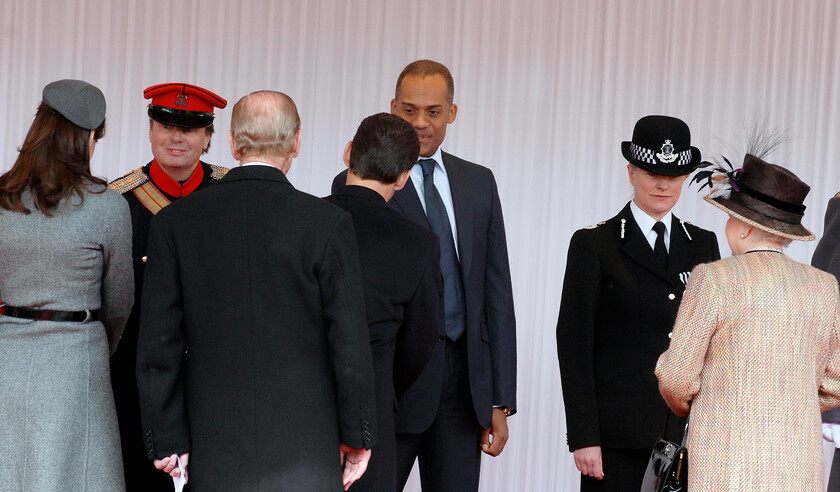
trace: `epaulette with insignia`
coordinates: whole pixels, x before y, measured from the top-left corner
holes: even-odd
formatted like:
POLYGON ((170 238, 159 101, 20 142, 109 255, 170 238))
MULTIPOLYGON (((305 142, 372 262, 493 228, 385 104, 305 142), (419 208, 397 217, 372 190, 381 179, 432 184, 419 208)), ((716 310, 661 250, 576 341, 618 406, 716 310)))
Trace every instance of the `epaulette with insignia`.
POLYGON ((836 198, 840 197, 840 192, 839 192, 833 196, 835 197, 836 198))
POLYGON ((220 180, 221 178, 225 176, 229 169, 224 167, 213 165, 211 164, 210 166, 212 170, 211 177, 216 180, 220 180))
POLYGON ((109 183, 109 187, 118 193, 122 194, 131 190, 141 185, 149 180, 149 176, 142 172, 142 166, 132 171, 124 176, 109 183))
POLYGON ((601 221, 599 223, 587 226, 582 229, 584 229, 591 230, 589 229, 594 229, 604 224, 605 224, 606 221, 601 221))

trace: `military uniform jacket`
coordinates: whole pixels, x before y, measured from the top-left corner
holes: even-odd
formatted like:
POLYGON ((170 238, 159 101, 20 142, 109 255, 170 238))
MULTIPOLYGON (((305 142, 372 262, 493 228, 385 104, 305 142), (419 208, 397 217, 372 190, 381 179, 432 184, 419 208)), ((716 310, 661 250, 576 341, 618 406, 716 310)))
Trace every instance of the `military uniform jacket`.
POLYGON ((280 170, 265 166, 248 166, 233 169, 217 184, 186 197, 160 211, 151 222, 137 358, 137 373, 144 437, 150 459, 190 451, 190 483, 194 490, 253 490, 342 491, 339 442, 358 449, 375 445, 375 410, 374 381, 357 247, 350 215, 332 204, 294 189, 280 170))
POLYGON ((721 258, 715 234, 672 217, 670 232, 669 265, 667 271, 656 261, 651 247, 634 219, 628 203, 618 215, 596 227, 579 230, 573 236, 570 243, 557 328, 557 345, 568 431, 567 437, 570 450, 596 445, 614 448, 650 448, 665 431, 665 421, 669 411, 659 392, 654 370, 657 359, 668 347, 669 338, 689 273, 696 265, 721 258))
MULTIPOLYGON (((166 187, 156 182, 152 176, 150 163, 110 183, 109 187, 121 194, 129 204, 132 226, 132 260, 134 272, 134 303, 117 350, 111 357, 111 380, 120 427, 120 436, 125 466, 127 490, 173 490, 171 478, 153 467, 146 457, 145 447, 143 442, 135 373, 136 363, 137 337, 139 325, 144 271, 150 221, 154 215, 139 199, 134 190, 146 183, 152 183, 167 201, 173 202, 179 198, 165 192, 166 187)), ((229 169, 199 162, 204 174, 195 191, 202 189, 218 181, 229 169)))

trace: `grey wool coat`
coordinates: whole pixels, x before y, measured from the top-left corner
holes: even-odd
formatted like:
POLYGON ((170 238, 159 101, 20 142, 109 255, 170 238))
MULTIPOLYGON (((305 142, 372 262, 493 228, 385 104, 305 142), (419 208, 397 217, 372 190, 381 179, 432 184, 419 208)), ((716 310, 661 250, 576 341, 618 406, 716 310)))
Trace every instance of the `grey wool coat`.
POLYGON ((100 193, 85 193, 83 202, 76 196, 60 203, 51 218, 35 209, 27 191, 22 197, 31 214, 0 210, 0 299, 11 306, 68 311, 101 309, 100 321, 84 322, 35 321, 0 315, 0 491, 124 491, 124 483, 117 423, 110 383, 108 357, 115 349, 133 302, 133 274, 131 262, 131 226, 128 205, 119 194, 106 189, 100 193))

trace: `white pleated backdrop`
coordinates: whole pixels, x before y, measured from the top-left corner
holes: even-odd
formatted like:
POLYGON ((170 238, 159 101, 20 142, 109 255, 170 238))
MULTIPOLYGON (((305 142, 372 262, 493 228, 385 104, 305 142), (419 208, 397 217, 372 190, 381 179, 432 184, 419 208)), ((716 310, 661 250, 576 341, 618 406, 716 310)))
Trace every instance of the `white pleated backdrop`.
MULTIPOLYGON (((806 225, 820 235, 825 203, 840 187, 840 2, 831 0, 344 0, 0 0, 0 173, 10 169, 46 83, 61 78, 82 78, 102 88, 108 101, 108 129, 93 158, 94 173, 113 179, 151 160, 143 88, 170 80, 194 83, 219 93, 233 104, 240 96, 257 89, 283 90, 297 102, 303 123, 303 148, 288 177, 297 188, 320 196, 327 195, 332 177, 342 168, 341 152, 363 116, 388 110, 398 72, 413 59, 431 58, 447 64, 455 77, 458 118, 448 131, 444 149, 492 168, 497 178, 506 218, 518 327, 518 414, 510 420, 511 438, 503 455, 483 462, 481 491, 576 491, 579 478, 565 443, 565 425, 554 333, 569 238, 574 230, 613 216, 632 195, 618 144, 630 138, 634 122, 644 114, 664 113, 684 118, 693 130, 693 142, 708 156, 722 152, 738 161, 742 156, 746 128, 756 125, 786 131, 787 139, 770 160, 787 166, 813 187, 807 200, 806 225)), ((724 256, 729 254, 722 231, 726 216, 703 202, 693 189, 686 189, 675 211, 681 217, 718 232, 724 256)), ((206 161, 232 167, 228 144, 230 107, 217 113, 216 135, 206 161)), ((788 254, 799 261, 809 261, 815 243, 792 245, 788 254)), ((406 490, 420 490, 415 476, 406 490)))

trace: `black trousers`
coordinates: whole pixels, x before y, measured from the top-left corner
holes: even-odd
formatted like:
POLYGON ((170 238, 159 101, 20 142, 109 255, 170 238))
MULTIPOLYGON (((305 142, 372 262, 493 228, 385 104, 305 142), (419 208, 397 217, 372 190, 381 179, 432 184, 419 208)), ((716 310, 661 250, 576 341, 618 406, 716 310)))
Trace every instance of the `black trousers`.
POLYGON ((604 476, 601 481, 589 476, 581 475, 581 492, 618 492, 639 491, 651 453, 651 449, 631 450, 624 449, 602 448, 602 461, 604 476))
POLYGON ((469 381, 466 336, 462 336, 455 343, 447 339, 445 350, 445 362, 446 366, 440 403, 436 417, 429 429, 420 434, 397 434, 397 484, 399 490, 403 490, 416 458, 419 463, 422 490, 432 492, 466 492, 478 490, 481 457, 480 444, 482 429, 476 417, 471 397, 469 381))
POLYGON ((834 456, 833 456, 829 479, 827 488, 827 492, 840 492, 840 450, 835 449, 834 456))

